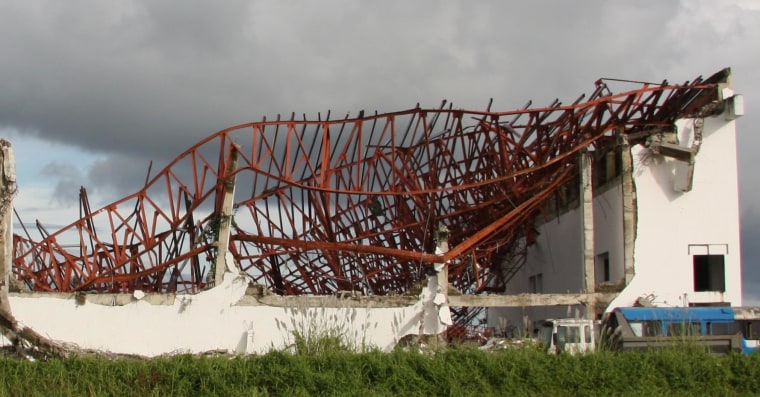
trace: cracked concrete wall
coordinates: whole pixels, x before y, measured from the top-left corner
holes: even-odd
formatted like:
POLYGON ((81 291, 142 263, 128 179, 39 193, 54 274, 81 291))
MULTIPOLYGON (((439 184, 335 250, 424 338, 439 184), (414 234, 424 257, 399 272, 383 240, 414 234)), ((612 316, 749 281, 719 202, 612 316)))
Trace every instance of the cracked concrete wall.
POLYGON ((81 304, 73 297, 63 299, 45 294, 12 294, 10 301, 14 313, 19 321, 51 339, 83 349, 94 349, 106 352, 141 355, 149 357, 174 353, 196 353, 219 350, 240 354, 265 353, 273 349, 285 349, 292 345, 294 332, 309 333, 329 332, 340 335, 349 346, 357 348, 377 348, 387 351, 393 348, 404 336, 438 334, 444 331, 447 325, 440 315, 442 309, 447 315, 449 307, 440 301, 436 276, 430 277, 418 300, 412 305, 397 307, 342 307, 309 307, 303 306, 281 307, 241 304, 250 281, 247 275, 229 269, 230 256, 222 284, 196 295, 177 295, 175 299, 160 303, 150 303, 137 292, 132 302, 119 306, 110 306, 88 302, 81 304))
MULTIPOLYGON (((679 161, 652 154, 649 149, 639 145, 632 148, 638 218, 634 254, 635 274, 632 281, 610 307, 630 306, 640 297, 651 296, 653 303, 663 306, 687 306, 694 303, 723 302, 739 307, 742 303, 740 236, 735 122, 722 115, 704 119, 703 142, 696 157, 692 190, 688 192, 679 192, 674 188, 679 177, 679 161), (693 255, 698 252, 695 247, 710 249, 716 254, 724 254, 725 266, 725 292, 694 292, 693 255)), ((677 122, 681 145, 688 145, 694 122, 689 119, 677 122)))

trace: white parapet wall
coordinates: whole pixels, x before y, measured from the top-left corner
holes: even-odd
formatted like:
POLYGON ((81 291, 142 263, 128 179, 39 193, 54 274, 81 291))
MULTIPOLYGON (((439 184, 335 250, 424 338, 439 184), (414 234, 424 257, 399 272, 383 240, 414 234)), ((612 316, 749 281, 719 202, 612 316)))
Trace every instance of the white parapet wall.
POLYGON ((293 297, 289 308, 252 303, 246 293, 250 278, 244 273, 227 270, 221 285, 194 295, 166 295, 146 296, 138 291, 124 304, 117 295, 90 296, 92 302, 85 296, 70 295, 66 298, 46 293, 15 293, 10 295, 10 303, 15 317, 20 323, 61 344, 106 352, 151 357, 168 354, 220 351, 236 354, 259 354, 274 350, 287 350, 293 346, 296 333, 308 337, 337 336, 350 348, 360 350, 377 348, 388 352, 406 335, 430 335, 442 333, 451 322, 448 307, 441 297, 435 276, 430 277, 418 298, 408 305, 397 307, 374 307, 372 299, 363 305, 342 305, 337 297, 329 307, 311 307, 297 304, 300 297, 293 297))

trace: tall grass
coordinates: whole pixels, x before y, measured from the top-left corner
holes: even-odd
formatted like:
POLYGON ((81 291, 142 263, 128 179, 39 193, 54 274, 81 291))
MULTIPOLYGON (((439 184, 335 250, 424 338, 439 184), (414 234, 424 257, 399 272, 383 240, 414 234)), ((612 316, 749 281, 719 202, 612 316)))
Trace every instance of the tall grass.
POLYGON ((717 357, 698 351, 663 350, 644 353, 631 352, 619 353, 602 352, 577 356, 544 354, 532 348, 485 352, 469 348, 449 348, 428 354, 400 350, 388 353, 374 351, 361 353, 341 351, 318 354, 296 354, 278 351, 259 356, 239 357, 178 356, 148 360, 109 359, 89 357, 34 362, 13 358, 0 358, 0 396, 322 396, 479 396, 534 395, 570 396, 582 395, 760 395, 760 354, 717 357))
POLYGON ((317 355, 337 351, 358 353, 367 350, 366 342, 370 315, 368 310, 363 318, 357 318, 358 312, 356 308, 350 307, 343 301, 335 297, 332 303, 335 307, 330 309, 323 307, 318 310, 313 310, 304 304, 293 307, 287 309, 289 321, 275 320, 277 328, 286 338, 286 349, 296 354, 317 355))

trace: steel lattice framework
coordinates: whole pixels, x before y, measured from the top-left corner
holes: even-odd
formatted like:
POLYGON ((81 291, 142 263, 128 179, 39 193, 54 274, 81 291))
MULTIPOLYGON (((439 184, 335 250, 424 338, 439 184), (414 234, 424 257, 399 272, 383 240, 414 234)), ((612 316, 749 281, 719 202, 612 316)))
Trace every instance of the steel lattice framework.
POLYGON ((208 286, 217 253, 220 225, 231 223, 229 250, 243 271, 276 294, 329 294, 345 290, 360 290, 376 295, 405 292, 424 279, 432 263, 448 262, 451 284, 466 294, 501 289, 524 262, 526 249, 535 239, 534 223, 548 201, 576 178, 579 152, 613 144, 619 134, 626 134, 632 144, 643 142, 649 135, 672 129, 677 118, 702 116, 720 106, 719 87, 731 73, 727 69, 707 78, 676 85, 637 83, 634 90, 612 94, 607 80, 599 80, 593 93, 566 106, 557 101, 548 107, 501 112, 459 110, 445 104, 437 109, 416 108, 395 113, 364 115, 339 119, 269 119, 221 130, 196 144, 151 178, 140 191, 93 212, 82 191, 82 218, 53 234, 39 227, 42 238, 35 240, 28 234, 14 237, 14 274, 35 291, 166 292, 194 293, 208 286), (450 231, 448 253, 435 254, 435 230, 444 224, 450 231), (234 189, 234 216, 224 216, 222 210, 224 198, 234 189))

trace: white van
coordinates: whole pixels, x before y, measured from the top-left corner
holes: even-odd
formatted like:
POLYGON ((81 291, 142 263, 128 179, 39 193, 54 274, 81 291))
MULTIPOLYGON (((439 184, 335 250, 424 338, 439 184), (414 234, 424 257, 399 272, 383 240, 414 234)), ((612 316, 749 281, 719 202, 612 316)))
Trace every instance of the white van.
POLYGON ((595 321, 584 319, 568 319, 549 319, 541 322, 538 332, 538 338, 540 343, 546 347, 546 351, 553 354, 564 352, 574 354, 586 352, 590 352, 595 350, 597 335, 597 326, 595 321))

